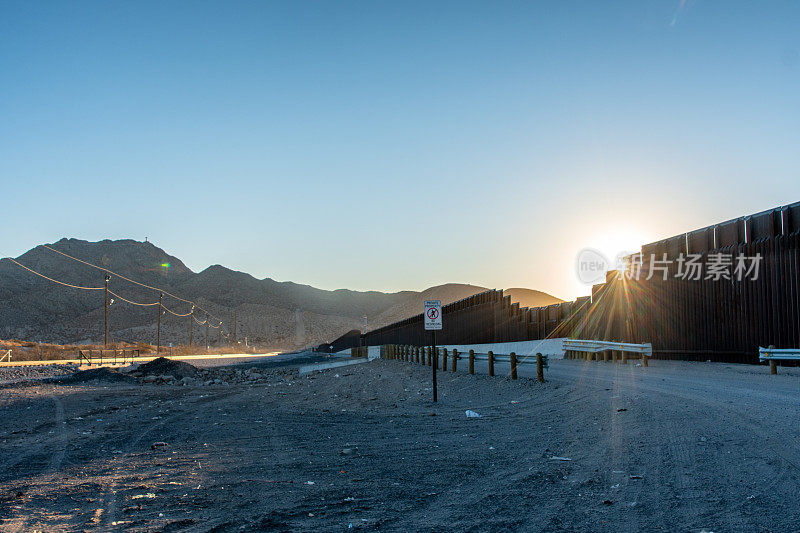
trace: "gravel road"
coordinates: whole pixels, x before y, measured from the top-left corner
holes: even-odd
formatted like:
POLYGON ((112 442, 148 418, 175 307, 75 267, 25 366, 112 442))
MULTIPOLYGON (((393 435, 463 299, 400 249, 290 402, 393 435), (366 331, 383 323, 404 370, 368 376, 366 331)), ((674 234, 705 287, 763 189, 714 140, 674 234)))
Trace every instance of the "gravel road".
POLYGON ((649 368, 577 361, 551 361, 545 385, 530 379, 508 380, 502 367, 495 376, 440 373, 440 402, 430 403, 430 368, 381 360, 300 377, 284 369, 262 369, 262 382, 198 387, 102 382, 68 385, 41 384, 0 389, 0 444, 0 528, 4 531, 69 531, 117 529, 127 531, 342 531, 352 529, 391 531, 795 531, 800 530, 800 501, 796 498, 800 460, 800 428, 796 421, 800 398, 800 374, 782 369, 779 376, 769 376, 765 367, 653 361, 649 368), (467 408, 482 414, 482 418, 466 418, 467 408))

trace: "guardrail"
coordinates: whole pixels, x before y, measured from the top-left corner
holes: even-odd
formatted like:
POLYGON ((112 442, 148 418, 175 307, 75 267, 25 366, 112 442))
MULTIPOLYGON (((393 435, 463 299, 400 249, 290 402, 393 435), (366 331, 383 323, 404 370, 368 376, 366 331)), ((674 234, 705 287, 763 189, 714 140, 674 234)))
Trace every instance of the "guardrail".
POLYGON ((86 364, 90 366, 94 363, 101 365, 106 364, 125 364, 128 360, 132 363, 134 359, 140 357, 140 350, 136 349, 124 350, 79 350, 78 355, 79 364, 86 364))
POLYGON ((509 362, 511 379, 518 379, 517 369, 519 365, 536 365, 537 371, 537 381, 544 382, 544 370, 548 365, 548 356, 538 353, 533 356, 525 356, 521 358, 514 352, 507 354, 496 354, 492 351, 482 352, 468 351, 467 355, 455 349, 449 350, 445 348, 436 348, 433 354, 430 347, 424 347, 404 345, 381 345, 381 358, 399 360, 429 366, 436 365, 438 370, 440 352, 442 357, 442 366, 443 372, 447 370, 449 360, 451 364, 451 371, 456 373, 459 360, 468 360, 468 374, 474 375, 475 361, 487 361, 489 376, 495 376, 495 364, 509 362))
POLYGON ((785 361, 796 360, 800 360, 800 349, 776 349, 771 346, 767 348, 759 347, 759 361, 762 362, 768 361, 770 365, 770 373, 774 375, 777 374, 777 361, 781 360, 785 361))
POLYGON ((597 354, 603 353, 603 360, 616 362, 620 361, 625 364, 629 359, 642 357, 642 366, 648 366, 649 358, 652 358, 652 345, 648 343, 639 344, 610 341, 571 339, 563 339, 563 348, 565 352, 565 359, 571 359, 584 358, 589 361, 596 359, 599 361, 601 357, 597 354))
POLYGON ((10 362, 12 361, 12 350, 8 349, 4 355, 0 356, 0 362, 7 358, 7 361, 10 362))

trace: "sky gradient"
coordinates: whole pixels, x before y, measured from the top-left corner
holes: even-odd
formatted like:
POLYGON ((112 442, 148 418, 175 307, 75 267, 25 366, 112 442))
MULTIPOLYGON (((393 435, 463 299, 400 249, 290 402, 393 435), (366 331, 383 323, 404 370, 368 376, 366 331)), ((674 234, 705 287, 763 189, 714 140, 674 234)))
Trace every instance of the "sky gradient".
POLYGON ((565 299, 589 293, 574 277, 577 251, 590 245, 610 254, 727 219, 800 200, 800 3, 715 2, 678 0, 645 2, 0 2, 0 179, 4 197, 0 255, 17 256, 33 246, 67 236, 92 240, 146 237, 197 271, 217 263, 261 277, 305 283, 328 289, 416 290, 444 282, 540 289, 565 299))

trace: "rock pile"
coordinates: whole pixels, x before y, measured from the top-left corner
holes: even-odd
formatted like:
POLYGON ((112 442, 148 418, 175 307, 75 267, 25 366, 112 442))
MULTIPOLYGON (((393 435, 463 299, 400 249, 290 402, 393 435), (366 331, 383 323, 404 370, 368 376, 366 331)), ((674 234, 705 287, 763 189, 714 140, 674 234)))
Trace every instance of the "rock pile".
POLYGON ((13 382, 34 379, 50 378, 72 374, 78 370, 78 366, 73 364, 50 364, 46 365, 14 366, 4 367, 0 367, 0 382, 13 382))
POLYGON ((291 370, 284 369, 278 370, 269 370, 255 368, 243 369, 237 369, 228 367, 204 369, 195 367, 187 363, 170 360, 162 357, 145 364, 130 372, 144 383, 149 384, 179 386, 228 386, 233 384, 250 383, 257 383, 293 374, 291 370))

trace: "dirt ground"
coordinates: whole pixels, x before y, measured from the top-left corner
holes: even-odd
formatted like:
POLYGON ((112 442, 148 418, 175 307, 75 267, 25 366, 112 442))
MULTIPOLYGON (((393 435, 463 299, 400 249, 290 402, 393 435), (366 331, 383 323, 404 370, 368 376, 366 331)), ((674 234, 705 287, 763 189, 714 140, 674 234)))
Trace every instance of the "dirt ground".
POLYGON ((800 378, 797 374, 773 376, 727 368, 655 361, 649 369, 573 361, 552 361, 547 383, 476 375, 439 373, 439 404, 431 403, 430 368, 379 360, 299 377, 296 370, 261 368, 261 379, 197 386, 162 385, 125 379, 9 386, 0 389, 0 531, 72 531, 95 530, 150 531, 342 531, 351 529, 398 531, 800 531, 800 501, 796 496, 800 472, 800 430, 796 419, 800 401, 800 378), (704 371, 729 384, 727 397, 704 385, 704 371), (467 418, 466 409, 479 413, 482 418, 467 418), (694 373, 699 379, 680 384, 694 373))

